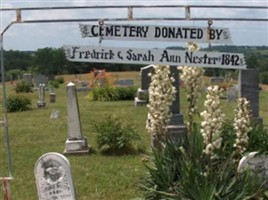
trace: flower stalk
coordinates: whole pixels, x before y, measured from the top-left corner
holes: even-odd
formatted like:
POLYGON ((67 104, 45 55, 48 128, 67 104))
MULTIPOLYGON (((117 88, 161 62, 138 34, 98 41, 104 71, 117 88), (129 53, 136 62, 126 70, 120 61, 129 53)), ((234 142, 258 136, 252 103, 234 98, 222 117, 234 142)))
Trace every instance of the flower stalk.
POLYGON ((215 85, 207 88, 207 92, 206 99, 204 103, 205 110, 202 112, 200 114, 203 119, 202 123, 201 124, 201 132, 205 146, 204 153, 208 155, 211 159, 217 158, 216 152, 215 151, 221 147, 222 140, 221 135, 221 129, 224 122, 225 116, 225 115, 222 111, 220 103, 220 95, 222 91, 219 86, 215 85))
MULTIPOLYGON (((197 112, 197 103, 200 96, 200 92, 203 86, 203 79, 204 69, 199 67, 181 66, 177 68, 182 72, 180 76, 180 77, 183 81, 186 89, 187 101, 187 118, 188 120, 187 125, 189 134, 191 134, 193 129, 194 117, 194 116, 197 112)), ((197 43, 188 43, 188 51, 193 52, 198 51, 199 47, 197 43)))
POLYGON ((234 121, 233 125, 235 130, 236 136, 236 138, 234 146, 236 149, 237 154, 238 154, 242 155, 247 149, 249 137, 248 138, 248 133, 252 130, 251 123, 251 115, 250 102, 245 98, 239 98, 237 101, 237 106, 235 110, 234 111, 235 114, 234 121))
POLYGON ((152 144, 155 148, 160 149, 165 139, 167 131, 166 127, 169 123, 172 114, 170 111, 170 107, 175 98, 176 90, 172 83, 175 81, 170 72, 170 67, 168 66, 155 65, 153 73, 150 73, 149 76, 151 76, 151 82, 149 86, 149 102, 147 106, 148 108, 148 115, 146 123, 146 128, 151 135, 153 139, 152 144))

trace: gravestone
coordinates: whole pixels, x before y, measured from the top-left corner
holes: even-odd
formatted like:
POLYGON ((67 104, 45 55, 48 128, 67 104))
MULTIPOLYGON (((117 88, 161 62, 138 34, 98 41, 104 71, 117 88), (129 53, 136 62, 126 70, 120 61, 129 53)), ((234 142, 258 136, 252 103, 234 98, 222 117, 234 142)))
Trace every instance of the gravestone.
POLYGON ((218 85, 223 83, 224 82, 224 78, 222 77, 214 77, 212 78, 211 79, 211 84, 214 85, 218 85))
POLYGON ((90 90, 89 85, 88 87, 89 83, 88 81, 80 81, 79 84, 80 82, 80 87, 78 87, 76 88, 78 92, 83 91, 87 92, 88 91, 90 90))
POLYGON ((52 92, 50 94, 50 103, 55 103, 56 101, 56 93, 52 92))
POLYGON ((238 92, 236 88, 234 87, 230 87, 228 88, 227 89, 227 101, 230 102, 236 101, 238 94, 238 92))
POLYGON ((259 71, 256 69, 246 69, 244 70, 240 70, 239 75, 239 97, 241 98, 243 97, 247 99, 250 103, 252 111, 252 115, 255 120, 260 123, 262 123, 263 120, 259 117, 259 71))
POLYGON ((53 109, 50 116, 50 119, 58 119, 60 115, 60 111, 55 109, 53 109))
POLYGON ((137 96, 134 101, 135 102, 135 106, 144 105, 146 105, 148 102, 148 89, 151 81, 151 77, 147 75, 150 73, 151 73, 154 67, 154 65, 148 65, 148 66, 141 68, 140 74, 141 78, 141 88, 139 88, 137 92, 137 96))
POLYGON ((257 153, 259 152, 252 152, 245 156, 240 160, 237 171, 240 172, 242 172, 248 169, 250 170, 251 174, 252 175, 256 175, 263 181, 264 185, 265 188, 268 189, 268 155, 262 155, 257 153))
POLYGON ((130 79, 121 79, 123 80, 118 80, 114 83, 118 86, 121 86, 126 87, 135 85, 134 84, 134 80, 130 79))
POLYGON ((40 84, 44 84, 46 87, 48 83, 48 77, 44 75, 40 74, 35 74, 33 78, 34 82, 34 87, 38 87, 40 84))
POLYGON ((187 128, 183 121, 183 116, 180 112, 180 87, 179 71, 177 70, 177 66, 170 66, 170 69, 171 75, 174 79, 175 81, 172 83, 173 85, 176 89, 175 99, 172 103, 170 110, 172 114, 169 124, 167 127, 167 137, 174 142, 178 142, 185 133, 186 135, 187 129, 187 128))
POLYGON ((40 84, 39 87, 39 100, 37 102, 37 108, 44 108, 46 107, 45 96, 45 86, 44 84, 40 84))
POLYGON ((69 154, 85 154, 89 153, 90 149, 87 142, 87 138, 82 135, 82 131, 80 118, 80 114, 78 102, 77 97, 76 87, 74 83, 70 82, 67 86, 67 105, 68 133, 68 138, 65 144, 65 147, 64 154, 68 155, 69 154))
POLYGON ((32 81, 33 77, 31 73, 26 73, 24 74, 23 75, 23 81, 27 84, 32 86, 33 82, 32 81))
POLYGON ((60 154, 51 152, 43 155, 38 159, 35 165, 35 170, 34 170, 39 200, 76 200, 74 186, 73 184, 69 161, 68 162, 67 158, 60 154))

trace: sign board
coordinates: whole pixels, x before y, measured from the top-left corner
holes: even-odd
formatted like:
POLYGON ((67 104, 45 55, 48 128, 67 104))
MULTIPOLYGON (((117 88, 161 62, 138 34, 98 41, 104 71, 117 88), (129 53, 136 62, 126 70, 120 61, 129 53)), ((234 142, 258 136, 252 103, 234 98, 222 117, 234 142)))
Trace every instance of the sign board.
POLYGON ((162 41, 183 42, 187 42, 191 41, 209 43, 207 42, 215 43, 219 43, 232 44, 231 36, 228 28, 210 28, 210 29, 202 27, 187 27, 167 26, 129 25, 114 25, 110 24, 99 26, 101 25, 89 25, 81 24, 79 25, 82 37, 99 37, 103 39, 123 40, 148 41, 162 41))
POLYGON ((161 49, 156 49, 125 48, 86 46, 64 46, 67 60, 78 62, 87 62, 110 63, 140 64, 152 64, 171 65, 204 67, 213 68, 219 68, 242 69, 246 68, 246 66, 243 54, 237 53, 210 52, 202 51, 193 52, 177 50, 161 49))

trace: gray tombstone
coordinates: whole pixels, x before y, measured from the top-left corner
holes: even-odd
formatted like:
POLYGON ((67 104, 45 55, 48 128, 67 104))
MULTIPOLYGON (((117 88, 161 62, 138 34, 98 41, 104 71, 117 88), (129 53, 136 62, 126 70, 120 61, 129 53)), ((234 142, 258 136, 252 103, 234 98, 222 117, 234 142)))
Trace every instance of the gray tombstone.
POLYGON ((180 112, 180 84, 179 71, 177 70, 177 66, 170 66, 171 77, 172 76, 173 77, 175 81, 172 83, 173 85, 176 89, 175 99, 172 104, 170 108, 172 115, 168 126, 167 127, 167 137, 174 142, 178 142, 187 131, 187 128, 183 121, 183 116, 180 112))
POLYGON ((259 152, 252 152, 245 156, 240 160, 239 165, 237 170, 238 172, 242 172, 248 169, 249 169, 252 175, 257 175, 263 182, 266 189, 268 189, 268 156, 266 155, 262 155, 257 153, 259 152))
POLYGON ((46 107, 45 96, 45 86, 44 84, 40 84, 39 87, 39 100, 37 102, 37 108, 44 108, 46 107))
POLYGON ((43 155, 38 159, 35 165, 35 170, 34 170, 39 200, 76 200, 74 186, 73 184, 69 161, 68 162, 67 158, 60 154, 51 152, 43 155))
POLYGON ((262 119, 259 116, 259 71, 256 69, 246 69, 244 70, 240 70, 239 75, 239 96, 240 98, 243 97, 247 99, 250 103, 252 111, 252 115, 254 119, 260 123, 262 123, 262 119))
POLYGON ((89 86, 89 82, 87 81, 80 81, 79 84, 80 82, 80 87, 78 87, 75 89, 79 92, 82 91, 86 92, 90 90, 89 86))
POLYGON ((224 78, 222 77, 215 77, 211 78, 211 84, 214 85, 218 85, 224 82, 224 78))
POLYGON ((227 89, 227 101, 230 102, 236 101, 238 94, 238 92, 236 88, 234 87, 230 87, 228 88, 227 89))
POLYGON ((33 83, 32 82, 33 77, 31 73, 26 73, 24 74, 23 75, 23 80, 28 84, 32 86, 33 83))
POLYGON ((51 91, 50 96, 50 103, 55 103, 56 101, 56 93, 52 93, 51 91))
POLYGON ((135 97, 135 105, 137 106, 142 105, 146 105, 148 102, 148 89, 151 81, 151 77, 147 75, 150 73, 151 73, 154 68, 154 65, 148 65, 148 66, 141 68, 140 74, 141 78, 141 88, 138 89, 137 93, 137 97, 135 97))
POLYGON ((121 86, 126 87, 135 85, 134 84, 134 80, 130 79, 124 79, 122 80, 118 80, 114 83, 118 86, 121 86))
POLYGON ((44 75, 40 74, 36 74, 36 76, 35 74, 33 78, 34 80, 34 87, 38 87, 40 84, 44 84, 46 87, 48 83, 48 77, 44 75))
POLYGON ((82 135, 82 131, 80 118, 80 114, 78 102, 77 97, 76 87, 74 83, 70 82, 67 86, 67 105, 68 125, 68 138, 65 144, 65 147, 64 154, 86 154, 90 152, 90 147, 89 147, 87 142, 87 138, 82 135))
POLYGON ((148 90, 149 86, 151 82, 151 77, 148 76, 149 72, 150 74, 154 68, 154 65, 148 65, 148 66, 141 68, 140 74, 141 76, 141 90, 148 90))

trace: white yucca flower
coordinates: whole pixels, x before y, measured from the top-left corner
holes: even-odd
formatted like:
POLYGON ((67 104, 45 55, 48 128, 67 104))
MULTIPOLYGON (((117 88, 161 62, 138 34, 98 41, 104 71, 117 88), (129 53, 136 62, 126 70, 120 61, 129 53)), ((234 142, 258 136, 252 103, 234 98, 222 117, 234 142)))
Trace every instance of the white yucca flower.
MULTIPOLYGON (((180 77, 183 81, 186 89, 186 95, 188 104, 187 108, 188 128, 189 132, 191 133, 193 121, 193 117, 197 110, 196 104, 200 95, 200 91, 202 90, 203 85, 202 80, 203 82, 203 76, 204 72, 203 68, 198 67, 182 66, 177 67, 179 68, 177 69, 181 71, 180 77)), ((199 47, 197 43, 190 42, 189 44, 188 42, 188 50, 192 52, 200 50, 199 49, 199 47)))
POLYGON ((248 143, 248 131, 249 133, 252 129, 251 124, 251 115, 250 102, 245 98, 239 98, 237 101, 237 106, 235 110, 234 109, 235 114, 234 121, 233 125, 236 132, 236 138, 234 146, 237 149, 238 153, 242 154, 246 151, 248 143))
POLYGON ((216 158, 217 156, 214 151, 215 150, 220 148, 221 147, 222 139, 220 135, 220 130, 224 122, 225 117, 224 113, 222 113, 220 102, 220 95, 222 91, 218 86, 211 86, 207 88, 206 102, 205 100, 204 104, 205 110, 202 112, 200 114, 203 119, 201 123, 201 132, 205 146, 205 148, 204 153, 208 155, 212 159, 216 158))
POLYGON ((171 78, 170 70, 170 66, 166 66, 154 65, 154 71, 151 75, 151 82, 149 88, 149 102, 147 106, 148 108, 148 115, 146 125, 147 130, 151 135, 155 135, 160 136, 166 134, 166 126, 168 125, 171 116, 170 107, 175 98, 176 88, 171 84, 175 81, 171 78))

